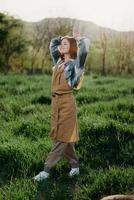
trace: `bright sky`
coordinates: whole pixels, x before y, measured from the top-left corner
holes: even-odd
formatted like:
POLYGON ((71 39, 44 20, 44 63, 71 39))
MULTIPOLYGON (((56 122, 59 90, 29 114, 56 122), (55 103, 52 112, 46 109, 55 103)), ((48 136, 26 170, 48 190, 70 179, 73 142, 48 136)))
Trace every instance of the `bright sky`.
POLYGON ((0 12, 9 12, 7 13, 16 16, 14 17, 20 18, 24 20, 33 22, 41 20, 45 18, 46 17, 67 17, 80 19, 88 21, 91 21, 99 25, 112 28, 118 30, 123 31, 134 30, 134 0, 36 0, 0 0, 0 12))

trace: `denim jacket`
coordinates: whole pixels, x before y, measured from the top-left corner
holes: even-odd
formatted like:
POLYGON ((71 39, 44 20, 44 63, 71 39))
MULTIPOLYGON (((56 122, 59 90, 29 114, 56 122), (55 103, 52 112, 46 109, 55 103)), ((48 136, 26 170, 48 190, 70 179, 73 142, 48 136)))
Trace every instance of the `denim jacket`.
MULTIPOLYGON (((79 50, 77 54, 77 58, 72 60, 64 61, 64 66, 65 64, 64 70, 64 74, 66 79, 68 83, 72 88, 76 86, 78 82, 79 81, 83 71, 84 71, 84 65, 88 52, 90 44, 90 40, 88 38, 84 37, 80 37, 79 41, 78 39, 78 44, 79 50)), ((53 61, 54 65, 57 65, 63 62, 63 61, 60 56, 60 51, 59 53, 58 46, 60 45, 62 36, 58 36, 51 39, 49 47, 50 53, 51 56, 53 61)))

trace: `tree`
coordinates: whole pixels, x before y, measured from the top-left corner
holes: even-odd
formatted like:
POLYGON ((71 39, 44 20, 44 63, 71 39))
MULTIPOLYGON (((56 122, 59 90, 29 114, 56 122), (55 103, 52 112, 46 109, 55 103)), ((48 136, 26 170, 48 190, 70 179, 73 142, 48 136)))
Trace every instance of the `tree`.
POLYGON ((58 19, 55 19, 55 25, 54 27, 50 19, 45 19, 45 23, 38 23, 34 24, 34 33, 32 41, 31 61, 31 67, 30 71, 32 74, 35 70, 35 68, 39 68, 38 67, 43 70, 44 66, 47 72, 50 72, 49 67, 48 62, 49 64, 50 58, 49 45, 52 38, 57 36, 60 35, 64 35, 71 34, 72 32, 72 27, 68 20, 67 22, 64 21, 62 22, 59 17, 58 19))
POLYGON ((0 71, 5 71, 5 72, 9 71, 12 67, 10 64, 10 60, 11 56, 17 55, 21 55, 25 50, 26 52, 27 42, 29 41, 26 41, 25 36, 22 34, 23 30, 23 24, 19 19, 15 19, 14 17, 6 15, 2 13, 0 13, 0 71))
POLYGON ((106 56, 107 46, 108 40, 107 35, 105 31, 101 31, 100 34, 100 41, 102 52, 102 67, 101 74, 104 75, 106 74, 106 68, 105 70, 106 66, 106 56))

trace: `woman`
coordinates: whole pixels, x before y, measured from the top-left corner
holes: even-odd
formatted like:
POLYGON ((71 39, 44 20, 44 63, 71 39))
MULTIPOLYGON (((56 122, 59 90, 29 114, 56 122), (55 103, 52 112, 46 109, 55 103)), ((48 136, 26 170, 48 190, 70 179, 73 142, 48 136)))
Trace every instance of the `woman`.
POLYGON ((34 177, 34 180, 39 181, 49 177, 49 173, 51 168, 64 156, 69 162, 71 166, 71 171, 69 172, 69 176, 78 175, 79 173, 79 160, 76 154, 75 149, 75 142, 79 140, 78 128, 77 123, 77 116, 76 103, 75 98, 73 94, 73 90, 77 85, 80 79, 80 77, 84 69, 84 65, 88 51, 89 44, 89 40, 85 37, 80 37, 79 33, 73 33, 73 37, 69 36, 59 36, 52 39, 49 47, 51 56, 54 64, 52 77, 51 88, 52 99, 51 106, 51 130, 49 134, 50 137, 53 141, 53 147, 46 160, 44 164, 44 170, 34 177))

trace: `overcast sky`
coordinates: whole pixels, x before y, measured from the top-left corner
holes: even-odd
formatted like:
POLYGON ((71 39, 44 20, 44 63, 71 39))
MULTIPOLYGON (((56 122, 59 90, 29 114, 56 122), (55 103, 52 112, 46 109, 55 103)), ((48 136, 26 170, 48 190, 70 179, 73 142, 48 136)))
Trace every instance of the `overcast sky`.
POLYGON ((8 13, 24 20, 33 22, 41 20, 45 18, 46 17, 67 17, 80 19, 88 21, 91 21, 99 25, 112 28, 114 29, 123 31, 134 30, 134 0, 36 0, 0 0, 0 12, 8 12, 8 13))

